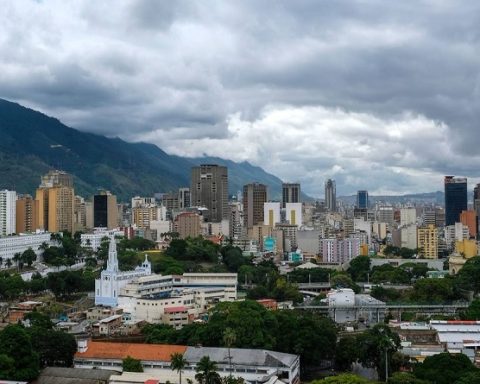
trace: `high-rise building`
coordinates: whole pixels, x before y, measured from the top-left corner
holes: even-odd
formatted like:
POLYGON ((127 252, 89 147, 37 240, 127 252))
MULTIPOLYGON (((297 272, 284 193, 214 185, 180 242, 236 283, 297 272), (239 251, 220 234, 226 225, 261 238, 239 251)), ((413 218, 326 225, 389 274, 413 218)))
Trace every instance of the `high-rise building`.
POLYGON ((87 227, 87 220, 86 203, 84 198, 80 196, 76 195, 78 196, 75 196, 74 205, 74 230, 75 232, 80 231, 84 231, 87 227))
POLYGON ((227 167, 223 166, 208 164, 204 164, 192 168, 190 194, 191 192, 191 205, 205 207, 209 210, 204 215, 205 221, 216 222, 220 222, 224 219, 228 219, 229 215, 228 202, 228 172, 227 167))
POLYGON ((244 226, 251 229, 254 225, 263 224, 264 218, 264 204, 267 200, 267 186, 263 184, 257 183, 253 183, 243 186, 243 198, 244 220, 244 226))
POLYGON ((39 229, 38 220, 38 207, 39 205, 37 200, 33 199, 33 197, 29 195, 22 195, 24 196, 19 196, 16 202, 16 233, 30 233, 34 232, 39 229))
POLYGON ((16 202, 17 196, 15 191, 3 190, 0 193, 0 236, 7 236, 16 233, 16 202))
POLYGON ((359 190, 358 192, 357 190, 356 207, 356 208, 361 209, 368 209, 369 203, 369 198, 368 191, 364 190, 359 190))
POLYGON ((61 171, 51 171, 41 178, 41 183, 36 192, 36 198, 39 202, 39 213, 38 217, 39 223, 39 227, 50 232, 68 231, 73 233, 74 229, 74 208, 75 198, 73 186, 72 176, 65 172, 61 171))
POLYGON ((118 223, 118 215, 117 200, 115 195, 113 195, 108 191, 101 191, 99 194, 95 195, 93 200, 94 212, 94 228, 103 227, 109 229, 116 228, 118 223))
POLYGON ((188 237, 195 238, 201 235, 201 217, 197 213, 191 212, 183 212, 178 215, 175 219, 174 224, 174 231, 178 233, 181 239, 185 239, 188 237))
POLYGON ((419 227, 417 230, 417 245, 419 249, 419 255, 422 257, 432 259, 438 259, 438 229, 433 225, 431 224, 425 227, 419 227))
POLYGON ((325 206, 327 210, 331 212, 335 212, 336 210, 336 184, 334 180, 330 179, 328 179, 325 183, 325 206))
POLYGON ((469 229, 469 236, 472 238, 476 238, 477 232, 477 212, 474 210, 465 210, 467 211, 462 211, 460 215, 460 222, 464 225, 466 225, 469 229))
POLYGON ((299 203, 300 201, 300 195, 301 191, 299 183, 283 183, 282 186, 282 208, 285 208, 287 202, 288 203, 299 203))
POLYGON ((445 186, 445 226, 456 224, 454 223, 460 221, 460 215, 462 211, 467 210, 467 179, 458 177, 450 176, 445 176, 444 182, 445 186))
POLYGON ((400 226, 405 226, 413 224, 415 224, 417 220, 416 209, 412 207, 408 207, 410 208, 401 208, 400 211, 400 226))
POLYGON ((229 204, 230 211, 229 224, 229 235, 230 239, 238 239, 242 236, 243 213, 241 203, 236 201, 229 204))
POLYGON ((303 224, 302 205, 301 203, 288 203, 286 204, 285 213, 285 219, 289 224, 294 225, 300 226, 303 224))
POLYGON ((190 199, 190 188, 179 188, 178 193, 178 208, 182 210, 191 206, 190 199))
POLYGON ((264 225, 267 225, 273 228, 276 224, 281 222, 280 206, 280 202, 268 202, 264 204, 264 225))

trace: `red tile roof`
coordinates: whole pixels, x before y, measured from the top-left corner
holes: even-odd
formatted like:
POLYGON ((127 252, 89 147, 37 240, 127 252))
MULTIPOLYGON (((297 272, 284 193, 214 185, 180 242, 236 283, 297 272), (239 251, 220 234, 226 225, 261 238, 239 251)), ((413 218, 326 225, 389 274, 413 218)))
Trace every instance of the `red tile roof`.
POLYGON ((164 309, 164 313, 168 313, 183 312, 187 311, 187 308, 184 306, 178 306, 176 307, 168 307, 164 309))
POLYGON ((89 341, 87 351, 82 353, 78 352, 75 354, 75 358, 112 359, 123 359, 129 356, 138 360, 161 361, 170 361, 170 358, 173 353, 179 353, 184 354, 187 348, 186 346, 175 345, 153 344, 118 343, 106 342, 97 342, 89 341))

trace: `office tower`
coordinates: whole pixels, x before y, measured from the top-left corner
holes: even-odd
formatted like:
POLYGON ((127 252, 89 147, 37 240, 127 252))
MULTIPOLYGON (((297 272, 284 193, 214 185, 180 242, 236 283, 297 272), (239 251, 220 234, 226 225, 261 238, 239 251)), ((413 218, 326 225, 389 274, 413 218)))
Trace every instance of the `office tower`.
POLYGON ((300 226, 303 224, 302 205, 301 203, 288 203, 286 204, 285 213, 285 219, 289 224, 294 225, 300 226))
POLYGON ((266 202, 268 203, 264 203, 264 225, 268 225, 269 226, 274 227, 276 224, 281 222, 280 206, 280 202, 266 202))
POLYGON ((154 205, 149 205, 145 206, 138 206, 132 209, 132 224, 136 225, 139 229, 150 229, 150 222, 159 220, 159 213, 161 213, 161 208, 154 205))
POLYGON ((368 191, 364 190, 361 190, 357 192, 356 204, 356 208, 361 209, 368 209, 369 203, 369 198, 368 191))
POLYGON ((377 221, 382 223, 386 223, 389 227, 389 229, 393 229, 394 219, 394 208, 391 206, 378 206, 377 209, 377 221))
POLYGON ((254 225, 263 224, 264 218, 264 204, 267 200, 267 186, 262 184, 256 183, 252 183, 244 186, 243 189, 243 198, 244 220, 244 226, 251 229, 254 225))
POLYGON ((118 221, 118 215, 117 200, 115 195, 113 195, 108 191, 101 191, 99 194, 95 195, 93 200, 94 218, 94 228, 103 227, 108 229, 112 229, 117 227, 118 221))
POLYGON ((179 188, 178 193, 178 208, 182 210, 191 206, 190 199, 190 188, 179 188))
POLYGON ((450 176, 445 176, 444 182, 445 184, 445 224, 446 226, 455 224, 455 222, 459 222, 461 212, 467 209, 467 179, 458 177, 450 176))
POLYGON ((236 201, 229 204, 230 213, 229 222, 229 239, 239 239, 242 235, 243 213, 241 203, 236 201))
POLYGON ((74 229, 74 203, 75 199, 72 178, 70 175, 62 171, 51 171, 41 178, 41 183, 36 192, 36 198, 39 202, 39 227, 50 232, 68 231, 73 233, 74 229))
POLYGON ((178 215, 175 219, 174 224, 174 231, 178 233, 181 239, 185 239, 188 237, 193 238, 197 237, 201 235, 201 217, 197 213, 191 212, 183 212, 178 215))
POLYGON ((39 229, 38 222, 38 210, 39 204, 37 200, 33 199, 33 197, 29 195, 22 195, 17 198, 16 204, 16 233, 29 233, 34 232, 39 229))
POLYGON ((51 170, 45 175, 41 177, 41 183, 40 188, 44 187, 46 188, 56 186, 63 186, 73 188, 73 179, 71 175, 64 171, 56 170, 51 170))
POLYGON ((417 219, 416 213, 416 209, 414 208, 401 208, 400 211, 400 226, 404 226, 416 223, 417 219))
POLYGON ((7 236, 16 233, 16 202, 17 196, 15 191, 3 190, 0 193, 0 236, 7 236))
POLYGON ((205 207, 209 210, 204 214, 205 221, 216 222, 220 222, 224 219, 228 219, 229 215, 228 202, 228 172, 227 167, 223 166, 208 164, 204 164, 192 168, 190 194, 191 192, 191 205, 196 206, 205 207))
POLYGON ((475 238, 477 234, 477 212, 474 210, 466 210, 461 212, 460 217, 460 222, 464 225, 468 227, 469 231, 469 235, 471 238, 475 238))
POLYGON ((418 228, 417 233, 417 245, 419 249, 419 253, 420 257, 432 259, 438 258, 438 229, 433 225, 431 224, 426 227, 422 227, 418 228))
POLYGON ((84 198, 80 196, 75 196, 74 205, 74 230, 75 232, 80 231, 84 231, 87 227, 87 220, 86 203, 84 198))
POLYGON ((336 185, 334 180, 330 179, 328 179, 325 183, 325 206, 327 210, 327 211, 334 212, 336 211, 336 185))
POLYGON ((285 208, 287 202, 288 203, 299 203, 300 201, 300 194, 301 192, 299 183, 283 183, 282 186, 282 208, 285 208))

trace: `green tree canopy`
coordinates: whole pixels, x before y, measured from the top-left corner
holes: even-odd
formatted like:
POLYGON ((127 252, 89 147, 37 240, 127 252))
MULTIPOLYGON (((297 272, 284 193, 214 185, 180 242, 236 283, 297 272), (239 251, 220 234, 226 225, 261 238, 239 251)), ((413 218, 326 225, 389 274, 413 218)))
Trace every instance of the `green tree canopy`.
POLYGON ((39 359, 37 354, 33 349, 32 344, 28 335, 24 328, 18 325, 9 325, 0 332, 0 350, 3 355, 7 356, 7 358, 3 357, 4 372, 1 373, 9 376, 0 377, 0 378, 4 379, 26 381, 34 380, 39 375, 39 359), (12 376, 9 372, 11 367, 11 360, 14 360, 14 372, 12 376))
POLYGON ((143 367, 141 361, 137 359, 132 358, 131 356, 128 356, 122 360, 122 368, 124 372, 143 372, 143 367))
POLYGON ((195 369, 196 373, 195 378, 199 384, 220 384, 221 382, 220 376, 217 371, 217 367, 215 362, 211 361, 208 356, 203 356, 198 363, 195 369))
POLYGON ((436 355, 427 357, 422 364, 416 365, 414 369, 414 375, 419 378, 440 384, 449 384, 453 383, 464 375, 471 372, 476 372, 477 369, 466 355, 460 353, 456 354, 445 353, 441 353, 436 355))

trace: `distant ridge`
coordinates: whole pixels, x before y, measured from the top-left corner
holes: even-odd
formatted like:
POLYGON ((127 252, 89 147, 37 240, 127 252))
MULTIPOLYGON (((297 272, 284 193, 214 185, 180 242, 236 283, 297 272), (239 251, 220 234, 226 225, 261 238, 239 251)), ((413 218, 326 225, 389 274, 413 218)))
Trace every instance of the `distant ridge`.
MULTIPOLYGON (((369 195, 369 199, 370 203, 381 202, 392 203, 430 203, 440 205, 444 205, 444 193, 440 191, 435 192, 421 193, 416 194, 394 195, 369 195)), ((354 204, 356 200, 356 195, 351 195, 347 196, 342 196, 338 197, 338 199, 350 204, 354 204)))
POLYGON ((266 172, 262 168, 254 166, 247 162, 238 163, 214 157, 196 158, 185 158, 168 154, 155 145, 146 143, 129 143, 117 138, 108 138, 104 136, 79 131, 62 124, 59 120, 6 100, 0 98, 0 188, 13 189, 20 193, 33 193, 39 184, 40 176, 52 169, 61 169, 73 174, 76 193, 88 198, 100 188, 108 189, 124 201, 135 195, 151 195, 155 193, 172 191, 183 186, 189 186, 191 167, 205 162, 226 165, 229 169, 229 193, 236 194, 245 184, 255 181, 268 185, 270 199, 280 199, 282 180, 266 172))

